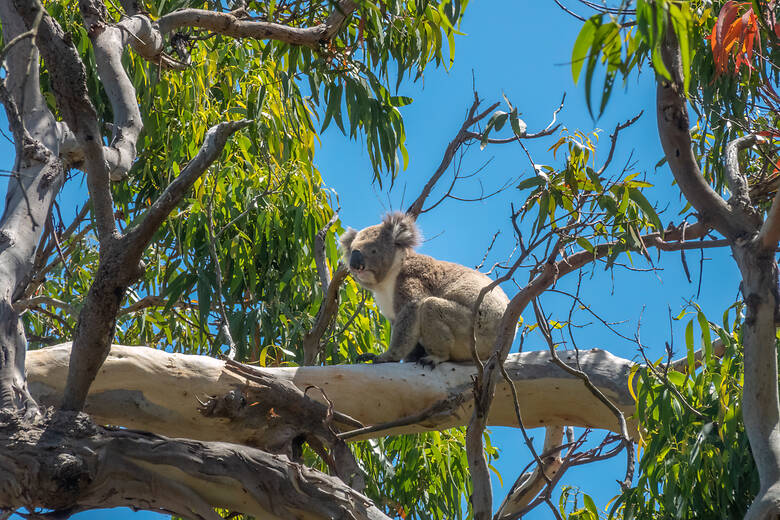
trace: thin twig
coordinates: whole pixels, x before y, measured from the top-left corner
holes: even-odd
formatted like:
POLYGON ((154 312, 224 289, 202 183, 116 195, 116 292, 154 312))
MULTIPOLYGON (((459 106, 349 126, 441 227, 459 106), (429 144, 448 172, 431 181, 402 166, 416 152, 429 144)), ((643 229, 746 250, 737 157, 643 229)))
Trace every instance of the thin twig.
POLYGON ((421 412, 389 422, 360 428, 341 433, 337 436, 342 439, 345 440, 366 434, 389 430, 396 427, 405 426, 416 424, 433 417, 442 416, 448 416, 452 415, 453 411, 463 405, 472 395, 468 392, 453 394, 446 398, 438 401, 421 412))
POLYGON ((671 391, 684 408, 693 414, 699 419, 703 418, 705 416, 693 407, 682 395, 674 384, 670 381, 666 375, 657 370, 652 362, 647 357, 643 346, 638 342, 639 351, 645 362, 645 366, 667 389, 671 391))
POLYGON ((617 141, 620 131, 634 124, 643 114, 644 110, 642 110, 634 117, 621 124, 618 124, 613 132, 610 136, 611 142, 607 159, 597 173, 598 176, 601 176, 612 161, 613 155, 616 147, 617 141))
POLYGON ((215 272, 216 293, 218 300, 218 311, 220 315, 220 332, 229 349, 227 356, 229 360, 234 360, 237 353, 235 344, 231 334, 224 301, 221 267, 216 249, 213 222, 213 202, 219 180, 215 177, 211 195, 207 204, 207 224, 209 249, 215 272))
POLYGON ((503 360, 499 360, 499 369, 503 377, 510 388, 513 398, 513 404, 517 421, 525 442, 538 466, 540 472, 547 484, 551 484, 551 478, 545 473, 544 464, 537 452, 533 444, 533 440, 529 437, 523 422, 520 407, 518 394, 514 382, 507 372, 503 360))
POLYGON ((581 370, 576 369, 563 362, 558 356, 556 350, 549 328, 546 317, 541 308, 538 298, 533 298, 532 302, 539 329, 547 342, 553 362, 569 374, 581 379, 588 390, 608 408, 615 416, 618 422, 624 447, 627 451, 627 476, 621 484, 622 489, 627 489, 631 483, 628 475, 633 475, 633 456, 632 443, 628 431, 624 415, 617 406, 598 389, 592 382, 587 374, 581 370))

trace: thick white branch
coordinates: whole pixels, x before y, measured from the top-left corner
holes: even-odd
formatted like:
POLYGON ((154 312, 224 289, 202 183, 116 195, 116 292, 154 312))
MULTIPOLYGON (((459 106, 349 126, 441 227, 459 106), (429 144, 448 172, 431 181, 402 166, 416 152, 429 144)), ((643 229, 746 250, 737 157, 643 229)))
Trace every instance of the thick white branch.
MULTIPOLYGON (((209 440, 220 440, 251 445, 258 427, 203 417, 198 410, 198 398, 225 393, 246 382, 224 369, 224 362, 205 356, 174 354, 145 347, 115 346, 91 386, 85 409, 97 422, 156 432, 164 435, 209 440)), ((263 369, 270 375, 289 380, 303 390, 312 385, 322 389, 337 411, 348 415, 366 425, 382 424, 411 416, 452 395, 470 391, 474 372, 470 365, 445 363, 432 370, 413 364, 390 363, 378 365, 341 365, 322 367, 274 368, 263 369)), ((618 431, 618 425, 614 415, 584 388, 582 381, 566 374, 551 363, 548 352, 529 352, 510 356, 505 363, 508 373, 515 380, 526 427, 573 425, 618 431)), ((68 368, 70 343, 29 352, 27 361, 28 379, 33 395, 42 403, 53 406, 60 402, 68 368)), ((627 377, 633 363, 602 350, 580 351, 580 365, 590 378, 629 417, 633 412, 633 402, 627 390, 627 377)), ((399 426, 366 436, 419 432, 465 425, 471 415, 471 401, 467 400, 451 414, 439 414, 417 424, 399 426)), ((488 419, 490 425, 517 426, 510 388, 500 382, 488 419)), ((574 363, 573 353, 561 353, 565 361, 574 363)), ((320 400, 319 392, 308 391, 310 396, 320 400)), ((635 435, 636 426, 632 423, 629 430, 635 435)))

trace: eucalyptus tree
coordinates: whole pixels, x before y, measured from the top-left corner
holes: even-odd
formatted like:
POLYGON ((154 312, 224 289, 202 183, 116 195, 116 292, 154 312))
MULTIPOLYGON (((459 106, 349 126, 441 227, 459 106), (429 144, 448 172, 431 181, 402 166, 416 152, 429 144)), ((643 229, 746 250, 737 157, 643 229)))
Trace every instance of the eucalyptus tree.
MULTIPOLYGON (((778 401, 775 347, 777 215, 777 28, 775 3, 636 1, 608 7, 580 2, 597 13, 584 21, 571 58, 575 82, 581 74, 592 112, 604 111, 617 75, 651 74, 658 85, 657 117, 666 161, 694 215, 676 227, 644 196, 648 176, 612 162, 622 131, 637 120, 628 113, 598 157, 595 137, 557 125, 559 106, 550 122, 522 121, 517 106, 484 103, 477 94, 428 183, 406 211, 416 217, 436 208, 462 177, 457 167, 449 189, 440 186, 458 154, 470 141, 488 147, 548 138, 553 158, 540 160, 516 187, 521 195, 510 219, 517 246, 494 269, 495 283, 517 282, 490 358, 427 370, 409 363, 368 366, 349 363, 389 339, 390 326, 337 260, 338 202, 315 166, 315 142, 331 124, 350 138, 362 137, 375 170, 363 180, 387 189, 408 160, 399 108, 411 100, 397 93, 405 78, 418 79, 432 66, 450 66, 466 2, 273 1, 224 4, 220 2, 28 2, 14 0, 0 4, 4 73, 0 90, 16 150, 0 231, 0 441, 2 512, 52 510, 59 516, 97 507, 127 506, 195 518, 219 518, 225 511, 280 518, 491 517, 517 518, 539 505, 560 516, 551 495, 567 469, 623 453, 627 463, 616 514, 680 512, 694 502, 666 501, 658 490, 703 486, 700 472, 659 471, 673 423, 697 455, 683 451, 678 460, 698 457, 718 426, 720 439, 736 439, 738 458, 725 449, 722 457, 745 461, 745 442, 735 405, 739 395, 740 343, 744 345, 744 429, 756 458, 758 489, 720 487, 716 500, 705 494, 697 506, 740 512, 757 495, 748 515, 764 519, 776 514, 778 401), (611 269, 619 258, 649 257, 649 250, 675 251, 730 246, 742 273, 745 314, 719 328, 697 313, 702 349, 697 351, 691 322, 684 359, 639 365, 599 350, 559 349, 561 323, 545 312, 540 298, 562 278, 603 262, 611 269), (524 436, 532 459, 499 507, 494 507, 488 472, 495 450, 484 433, 488 425, 516 426, 524 436), (536 323, 518 331, 519 344, 532 328, 542 333, 550 349, 509 355, 521 315, 532 311, 536 323), (57 194, 84 179, 83 205, 74 210, 57 205, 57 194), (570 435, 569 425, 608 431, 595 449, 570 435), (639 465, 638 487, 633 488, 635 443, 650 431, 654 434, 639 465), (605 70, 600 100, 593 104, 593 80, 600 62, 605 70), (538 453, 525 431, 545 427, 544 448, 538 453), (702 116, 691 131, 688 105, 702 116), (717 381, 720 399, 705 391, 717 381)), ((588 496, 577 517, 599 515, 588 496)))

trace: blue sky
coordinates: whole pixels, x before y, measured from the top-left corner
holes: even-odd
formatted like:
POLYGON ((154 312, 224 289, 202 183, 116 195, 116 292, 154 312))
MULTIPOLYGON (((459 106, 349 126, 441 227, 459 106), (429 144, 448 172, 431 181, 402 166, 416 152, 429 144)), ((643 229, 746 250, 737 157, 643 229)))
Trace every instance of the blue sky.
MULTIPOLYGON (((388 197, 368 184, 370 165, 360 143, 346 142, 332 126, 325 137, 317 161, 326 182, 340 194, 342 223, 357 228, 376 223, 384 210, 405 209, 437 167, 447 144, 454 137, 472 100, 472 77, 486 108, 505 94, 521 113, 530 133, 545 128, 564 91, 568 96, 558 120, 571 130, 587 132, 602 129, 597 157, 605 159, 610 135, 616 124, 645 111, 637 123, 622 133, 613 166, 620 167, 632 151, 639 171, 646 171, 653 186, 645 194, 661 208, 670 207, 660 216, 664 223, 681 221, 678 211, 683 207, 667 166, 654 168, 663 155, 657 135, 655 116, 655 81, 651 69, 629 81, 625 92, 617 85, 604 115, 595 123, 587 112, 583 86, 573 84, 570 65, 571 49, 582 23, 560 11, 553 2, 518 2, 505 0, 470 4, 462 28, 467 35, 456 40, 455 64, 449 72, 429 71, 423 83, 410 87, 414 103, 402 109, 406 125, 410 164, 388 197)), ((676 316, 688 301, 696 301, 713 321, 719 322, 721 313, 736 299, 739 277, 728 251, 705 251, 702 288, 697 300, 699 253, 689 252, 687 256, 694 284, 687 283, 678 253, 664 253, 656 264, 662 271, 638 273, 619 268, 610 273, 598 267, 583 280, 583 300, 610 322, 626 322, 618 327, 625 335, 633 336, 641 315, 641 339, 656 357, 663 355, 664 342, 670 340, 668 309, 676 316)), ((485 266, 504 259, 515 245, 509 226, 509 203, 522 204, 522 193, 510 189, 496 197, 476 204, 449 200, 417 220, 428 239, 419 250, 431 256, 472 266, 478 266, 497 229, 502 231, 485 266)), ((532 174, 528 159, 518 145, 472 147, 465 162, 472 170, 491 160, 479 176, 488 193, 510 176, 526 178, 532 174)), ((623 480, 626 458, 622 455, 609 461, 568 471, 562 483, 579 486, 602 508, 620 491, 616 480, 623 480)), ((518 429, 493 427, 492 443, 502 450, 496 465, 504 482, 493 476, 494 504, 499 504, 520 472, 531 459, 518 429)), ((579 348, 603 348, 623 358, 638 359, 637 347, 594 324, 577 332, 579 348)), ((547 150, 557 137, 525 142, 536 163, 560 165, 547 150)), ((570 301, 549 295, 541 298, 546 311, 565 321, 570 301)), ((542 336, 531 334, 524 345, 526 350, 546 349, 542 336)), ((679 356, 684 350, 682 338, 684 322, 675 324, 675 346, 679 356)), ((474 181, 458 191, 464 198, 480 193, 474 181)), ((550 511, 541 507, 524 518, 533 519, 551 518, 550 511)), ((576 274, 560 281, 559 288, 575 288, 576 274)), ((545 432, 538 428, 530 432, 540 446, 545 432)), ((649 268, 648 263, 634 255, 637 268, 649 268)), ((578 322, 594 322, 581 312, 578 322)), ((591 439, 602 439, 601 432, 592 432, 591 439)), ((524 318, 534 321, 532 309, 524 318)), ((505 286, 510 297, 516 291, 505 286)))
MULTIPOLYGON (((325 134, 316 160, 326 184, 339 195, 343 225, 359 228, 376 223, 383 213, 391 209, 405 209, 438 165, 446 145, 454 137, 472 100, 472 78, 485 107, 505 96, 521 111, 530 133, 545 128, 565 91, 568 97, 558 120, 571 130, 591 131, 603 128, 598 156, 604 159, 609 135, 616 124, 645 110, 638 123, 622 133, 614 165, 622 165, 631 151, 653 187, 646 192, 649 199, 668 209, 660 216, 663 222, 682 220, 677 213, 682 205, 667 167, 654 168, 662 155, 655 124, 655 83, 650 69, 629 81, 626 93, 617 86, 604 116, 594 123, 585 107, 583 88, 572 83, 569 61, 580 23, 558 9, 553 2, 497 0, 469 5, 462 29, 467 35, 456 39, 455 64, 449 72, 431 69, 417 84, 404 84, 399 93, 414 97, 414 103, 401 109, 406 125, 410 163, 388 195, 371 182, 371 167, 362 142, 349 142, 333 124, 325 134)), ((651 346, 654 356, 662 355, 664 342, 671 340, 667 309, 675 315, 690 301, 697 301, 714 322, 736 298, 739 278, 728 251, 705 251, 704 278, 697 300, 699 253, 687 253, 695 283, 688 283, 682 271, 679 253, 664 253, 656 265, 664 270, 649 272, 588 270, 583 283, 583 299, 610 322, 622 322, 618 327, 628 336, 634 335, 640 315, 642 342, 651 346)), ((510 202, 522 203, 522 194, 511 188, 494 198, 474 204, 449 200, 418 220, 427 238, 419 251, 435 257, 472 266, 479 264, 495 232, 502 229, 486 265, 505 259, 514 245, 508 221, 510 202)), ((531 176, 530 164, 519 146, 515 145, 471 147, 464 162, 464 173, 490 161, 478 177, 488 192, 508 179, 531 176)), ((593 496, 601 509, 619 490, 615 480, 623 478, 625 457, 621 456, 613 460, 572 470, 564 477, 564 483, 578 486, 593 496)), ((498 504, 530 458, 518 429, 495 428, 491 439, 502 451, 495 465, 504 479, 494 478, 494 501, 498 504)), ((621 357, 637 359, 636 346, 611 334, 595 323, 578 331, 579 348, 604 348, 621 357)), ((127 518, 138 520, 162 516, 113 509, 74 515, 76 519, 127 518)), ((560 165, 547 150, 557 137, 527 143, 536 163, 560 165)), ((569 303, 563 298, 544 296, 545 311, 564 321, 569 303)), ((478 195, 480 186, 475 180, 458 187, 458 193, 464 197, 478 195)), ((525 349, 544 349, 542 337, 532 334, 526 342, 525 349)), ((681 354, 683 322, 674 324, 675 345, 681 354)), ((13 151, 3 143, 3 168, 11 168, 13 151)), ((541 508, 525 518, 550 518, 549 511, 541 508)), ((561 281, 559 287, 572 288, 577 275, 561 281)), ((544 432, 535 429, 530 433, 540 443, 544 432)), ((636 267, 646 269, 647 263, 635 255, 636 267)), ((63 207, 72 204, 74 194, 62 198, 63 207)), ((80 184, 68 192, 83 194, 84 186, 80 184)), ((577 318, 581 323, 594 321, 581 313, 577 318)), ((602 433, 594 432, 591 437, 598 440, 602 433)))

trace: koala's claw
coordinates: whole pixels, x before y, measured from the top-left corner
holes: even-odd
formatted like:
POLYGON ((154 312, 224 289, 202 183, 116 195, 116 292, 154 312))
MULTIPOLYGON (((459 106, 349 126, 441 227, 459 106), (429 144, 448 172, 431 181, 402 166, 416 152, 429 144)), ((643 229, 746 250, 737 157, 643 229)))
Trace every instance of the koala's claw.
POLYGON ((376 363, 379 356, 377 354, 371 353, 365 353, 358 356, 357 356, 356 360, 359 364, 360 363, 371 361, 371 362, 376 363))
POLYGON ((442 361, 432 356, 426 356, 419 358, 416 362, 424 368, 426 367, 430 367, 432 372, 442 361))

